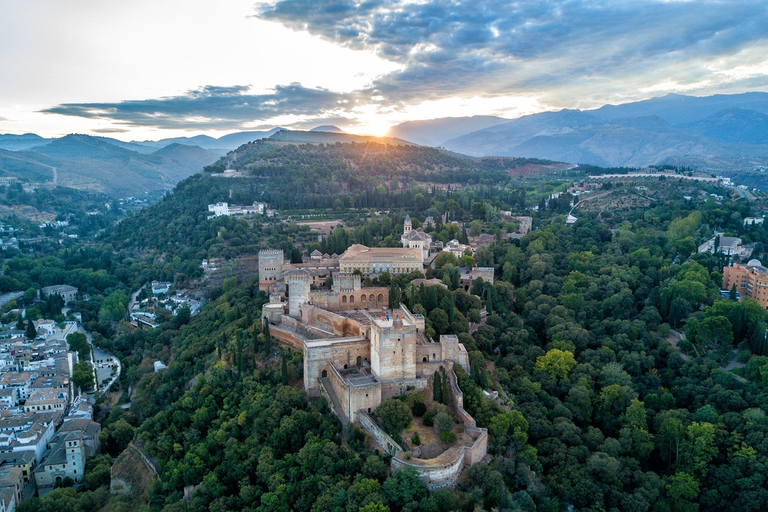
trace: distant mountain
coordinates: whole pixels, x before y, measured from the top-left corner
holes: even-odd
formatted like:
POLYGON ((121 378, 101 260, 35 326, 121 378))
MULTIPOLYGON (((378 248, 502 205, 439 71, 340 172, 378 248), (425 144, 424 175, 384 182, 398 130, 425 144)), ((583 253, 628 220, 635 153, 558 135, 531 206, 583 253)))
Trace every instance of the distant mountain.
POLYGON ((346 133, 345 131, 335 126, 331 125, 322 125, 311 129, 311 130, 308 131, 315 132, 320 132, 341 133, 346 133))
POLYGON ((708 97, 673 95, 620 105, 607 105, 591 111, 567 110, 530 115, 458 136, 441 144, 449 150, 474 156, 504 156, 529 157, 606 166, 642 166, 669 163, 715 169, 741 165, 748 169, 752 158, 768 157, 768 93, 747 93, 736 95, 719 95, 708 97))
POLYGON ((205 166, 216 161, 219 155, 198 147, 174 144, 148 154, 121 147, 129 143, 115 144, 112 139, 82 135, 68 135, 30 151, 14 152, 0 151, 0 175, 14 176, 24 181, 47 182, 53 179, 55 168, 58 185, 85 190, 91 190, 120 196, 135 195, 148 192, 155 192, 170 188, 179 181, 199 171, 205 166))
POLYGON ((52 141, 45 145, 35 148, 35 152, 54 157, 67 158, 97 158, 95 159, 122 157, 129 158, 131 154, 136 152, 112 143, 104 138, 78 134, 72 134, 52 141))
POLYGON ((50 139, 46 139, 30 132, 26 134, 19 135, 9 134, 0 134, 0 149, 12 151, 22 151, 45 144, 50 141, 50 139))
POLYGON ((268 138, 269 141, 276 142, 304 143, 317 144, 331 144, 339 142, 344 143, 354 142, 358 143, 375 142, 382 144, 407 145, 414 145, 411 142, 389 137, 380 137, 316 131, 302 131, 280 130, 268 138))
POLYGON ((596 117, 605 120, 636 117, 657 116, 674 125, 700 120, 720 111, 735 108, 755 111, 768 114, 768 93, 754 92, 732 95, 716 95, 705 97, 700 97, 672 94, 641 101, 616 105, 606 105, 590 112, 596 117))
POLYGON ((492 116, 475 116, 473 117, 446 118, 418 121, 410 121, 396 125, 389 130, 388 136, 410 141, 419 145, 439 146, 446 141, 474 131, 480 130, 504 123, 510 120, 492 116))
POLYGON ((190 137, 184 137, 168 138, 155 141, 148 141, 134 142, 137 144, 154 148, 159 148, 174 144, 181 144, 191 146, 197 146, 209 150, 227 151, 235 149, 242 145, 253 141, 271 136, 282 128, 274 128, 267 131, 258 131, 238 132, 223 136, 219 138, 215 138, 205 135, 201 135, 190 137))
POLYGON ((685 131, 718 140, 738 144, 768 144, 768 115, 756 111, 737 108, 732 108, 717 112, 701 120, 679 125, 679 128, 685 131))

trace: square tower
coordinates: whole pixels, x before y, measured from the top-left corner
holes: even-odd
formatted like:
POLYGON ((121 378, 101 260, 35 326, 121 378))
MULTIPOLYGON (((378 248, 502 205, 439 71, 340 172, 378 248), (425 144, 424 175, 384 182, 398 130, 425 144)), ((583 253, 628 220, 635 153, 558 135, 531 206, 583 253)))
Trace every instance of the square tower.
POLYGON ((283 273, 284 255, 283 250, 261 250, 258 255, 259 275, 259 289, 268 293, 273 285, 280 281, 283 273))
POLYGON ((416 344, 417 326, 406 320, 402 310, 396 309, 380 318, 373 317, 371 325, 371 371, 382 381, 398 381, 416 379, 416 344))

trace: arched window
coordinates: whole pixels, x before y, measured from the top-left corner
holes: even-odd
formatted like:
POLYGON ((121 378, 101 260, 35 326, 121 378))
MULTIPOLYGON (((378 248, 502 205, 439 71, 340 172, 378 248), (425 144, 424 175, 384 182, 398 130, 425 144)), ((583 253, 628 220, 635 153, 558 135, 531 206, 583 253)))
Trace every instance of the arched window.
POLYGON ((376 301, 375 300, 375 297, 372 293, 369 297, 369 301, 372 302, 376 301))
POLYGON ((354 296, 350 296, 349 302, 352 303, 354 303, 354 296))
POLYGON ((342 303, 346 304, 347 302, 347 298, 344 294, 342 297, 342 303))
POLYGON ((383 294, 378 294, 377 300, 380 302, 383 302, 383 294))

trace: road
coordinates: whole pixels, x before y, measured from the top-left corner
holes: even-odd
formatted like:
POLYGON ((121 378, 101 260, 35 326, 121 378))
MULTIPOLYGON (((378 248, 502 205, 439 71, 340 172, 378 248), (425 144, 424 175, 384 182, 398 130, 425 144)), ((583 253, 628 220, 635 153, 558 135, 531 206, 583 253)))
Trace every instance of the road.
POLYGON ((91 364, 94 371, 96 382, 94 389, 97 392, 106 393, 109 389, 119 378, 121 371, 121 365, 119 359, 111 354, 94 345, 91 333, 87 331, 80 325, 78 325, 78 331, 84 333, 88 341, 92 348, 91 353, 91 364), (112 370, 113 365, 117 367, 115 372, 112 370))

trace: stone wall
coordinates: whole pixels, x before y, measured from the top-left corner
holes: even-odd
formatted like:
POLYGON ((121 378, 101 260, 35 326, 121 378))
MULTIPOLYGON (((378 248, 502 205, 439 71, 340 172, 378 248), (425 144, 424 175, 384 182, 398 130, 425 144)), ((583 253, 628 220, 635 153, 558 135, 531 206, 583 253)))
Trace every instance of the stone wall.
POLYGON ((442 461, 438 464, 430 465, 419 464, 418 461, 412 462, 403 458, 403 454, 399 454, 392 459, 390 468, 394 471, 408 467, 415 469, 418 474, 430 490, 433 490, 452 485, 455 483, 464 468, 465 460, 464 449, 455 450, 455 455, 446 461, 442 461))
POLYGON ((394 456, 399 453, 402 453, 402 449, 399 444, 394 441, 388 434, 381 429, 367 413, 360 411, 358 414, 358 420, 363 428, 369 433, 374 441, 386 452, 394 456))
POLYGON ((381 391, 382 400, 384 400, 409 392, 409 390, 425 390, 429 385, 429 380, 426 378, 416 378, 403 380, 382 382, 381 391))
POLYGON ((470 447, 465 447, 464 452, 464 461, 466 466, 470 467, 474 464, 481 461, 487 453, 488 437, 487 429, 474 427, 469 427, 464 432, 475 440, 474 444, 470 447))

